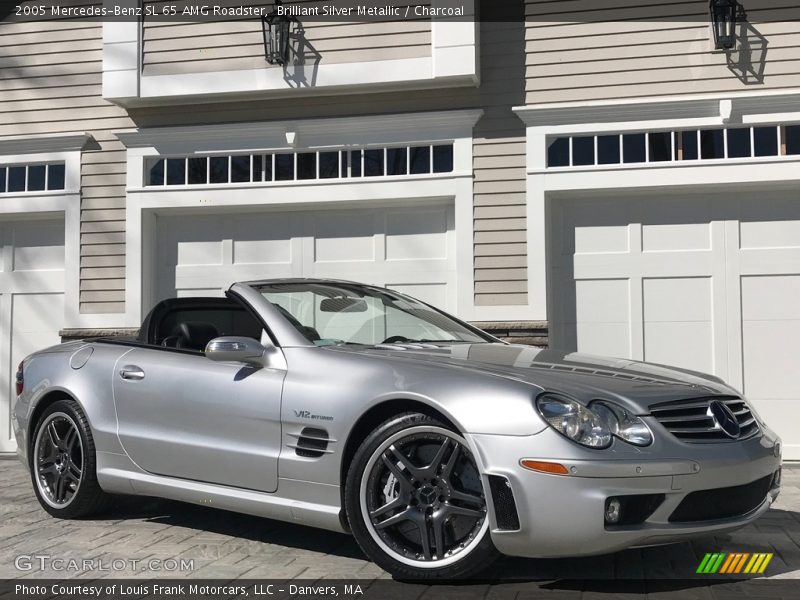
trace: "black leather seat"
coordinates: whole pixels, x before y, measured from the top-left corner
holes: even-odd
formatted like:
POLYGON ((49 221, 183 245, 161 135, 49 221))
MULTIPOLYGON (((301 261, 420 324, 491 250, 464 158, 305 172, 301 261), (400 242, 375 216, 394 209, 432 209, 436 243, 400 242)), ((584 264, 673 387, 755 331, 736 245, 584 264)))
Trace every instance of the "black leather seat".
POLYGON ((213 324, 204 322, 195 321, 191 322, 182 322, 177 325, 174 334, 177 338, 174 347, 184 349, 200 351, 204 351, 209 341, 219 336, 218 330, 213 324))

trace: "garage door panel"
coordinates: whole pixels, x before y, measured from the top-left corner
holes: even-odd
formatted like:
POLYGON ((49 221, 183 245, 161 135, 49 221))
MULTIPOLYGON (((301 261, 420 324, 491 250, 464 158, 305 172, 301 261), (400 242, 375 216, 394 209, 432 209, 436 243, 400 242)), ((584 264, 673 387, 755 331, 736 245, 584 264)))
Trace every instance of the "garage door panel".
POLYGON ((712 318, 711 289, 712 280, 710 277, 686 278, 647 278, 643 280, 644 308, 645 323, 660 322, 674 323, 683 322, 703 322, 710 323, 712 318))
POLYGON ((214 232, 224 224, 217 219, 205 217, 190 219, 169 218, 165 223, 161 223, 162 229, 169 229, 169 236, 175 242, 168 245, 158 254, 162 256, 166 255, 167 260, 175 261, 181 265, 217 265, 222 264, 222 245, 214 232))
POLYGON ((646 323, 644 327, 644 361, 686 368, 707 373, 714 373, 714 365, 713 330, 710 322, 689 322, 667 323, 646 323))
POLYGON ((27 222, 18 222, 13 225, 13 270, 18 271, 37 271, 64 270, 64 222, 60 220, 39 220, 27 222))
POLYGON ((63 320, 63 294, 57 293, 46 293, 42 294, 13 294, 12 299, 12 366, 16 365, 27 355, 48 346, 60 343, 59 331, 63 320))
POLYGON ((737 257, 739 271, 745 275, 796 273, 800 272, 800 249, 777 248, 775 249, 741 250, 737 257))
POLYGON ((607 354, 614 356, 628 356, 630 352, 630 280, 613 280, 577 281, 575 285, 576 292, 576 331, 578 347, 585 352, 607 354))
POLYGON ((444 209, 432 211, 396 212, 389 212, 386 217, 386 232, 385 239, 387 260, 442 259, 446 258, 448 253, 447 240, 447 233, 450 228, 448 224, 448 212, 444 209))
POLYGON ((376 260, 376 229, 379 227, 372 212, 367 214, 347 212, 343 214, 336 214, 320 215, 314 218, 314 259, 316 263, 360 261, 367 261, 371 262, 376 260))
POLYGON ((740 223, 740 248, 745 249, 770 248, 800 248, 800 219, 796 220, 776 221, 757 221, 740 223))
POLYGON ((289 214, 277 214, 268 218, 260 219, 254 219, 250 216, 234 217, 230 231, 224 237, 232 240, 232 264, 291 264, 293 256, 292 237, 292 222, 289 214))
POLYGON ((800 360, 800 351, 796 350, 797 344, 796 340, 800 340, 800 318, 792 321, 745 321, 743 325, 744 391, 747 396, 759 402, 777 398, 798 400, 797 371, 800 360))
POLYGON ((744 373, 744 386, 747 394, 757 399, 797 398, 798 387, 796 370, 800 360, 800 275, 745 277, 741 278, 743 335, 744 373))
POLYGON ((196 288, 186 287, 177 290, 176 297, 180 298, 199 297, 225 297, 225 288, 220 287, 218 288, 196 288))
POLYGON ((388 282, 385 286, 400 293, 406 294, 427 303, 437 307, 448 306, 448 285, 438 283, 422 284, 409 284, 388 282))
POLYGON ((696 223, 686 224, 642 224, 642 248, 644 252, 664 252, 688 250, 709 250, 712 246, 712 233, 710 224, 696 223))

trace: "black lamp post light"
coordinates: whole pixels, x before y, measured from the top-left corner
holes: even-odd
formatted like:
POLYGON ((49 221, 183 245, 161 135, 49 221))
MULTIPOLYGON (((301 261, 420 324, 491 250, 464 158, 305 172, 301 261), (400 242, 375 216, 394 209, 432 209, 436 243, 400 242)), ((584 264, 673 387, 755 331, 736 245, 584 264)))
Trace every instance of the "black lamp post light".
POLYGON ((286 65, 289 58, 289 45, 291 36, 299 25, 299 21, 292 15, 286 13, 289 11, 280 11, 278 7, 282 6, 282 0, 275 0, 273 11, 266 15, 262 16, 262 22, 265 56, 266 61, 270 64, 286 65))
POLYGON ((716 49, 730 50, 734 48, 737 40, 736 31, 737 24, 739 21, 742 7, 737 0, 710 0, 710 6, 711 20, 714 36, 716 49))

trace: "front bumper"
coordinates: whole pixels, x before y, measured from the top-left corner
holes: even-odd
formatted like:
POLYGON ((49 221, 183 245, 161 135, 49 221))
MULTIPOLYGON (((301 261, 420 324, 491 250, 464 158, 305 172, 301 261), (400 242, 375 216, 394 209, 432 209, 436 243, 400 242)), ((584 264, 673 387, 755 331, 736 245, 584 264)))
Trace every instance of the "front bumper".
POLYGON ((632 547, 665 544, 736 529, 748 525, 766 512, 779 493, 778 486, 771 487, 760 505, 745 514, 730 518, 689 522, 670 522, 670 516, 690 492, 743 485, 773 475, 780 467, 779 439, 769 429, 749 440, 722 444, 687 444, 670 440, 656 448, 638 449, 618 441, 608 451, 584 450, 549 429, 532 436, 499 436, 476 434, 467 436, 484 477, 484 489, 489 490, 488 476, 497 475, 506 479, 513 493, 520 527, 514 530, 499 528, 494 502, 488 502, 492 540, 498 550, 506 555, 530 557, 560 557, 604 554, 632 547), (664 500, 644 521, 634 525, 607 526, 604 519, 607 498, 643 494, 664 494, 664 500), (520 467, 519 461, 525 458, 558 462, 569 468, 569 475, 555 475, 531 471, 520 467))

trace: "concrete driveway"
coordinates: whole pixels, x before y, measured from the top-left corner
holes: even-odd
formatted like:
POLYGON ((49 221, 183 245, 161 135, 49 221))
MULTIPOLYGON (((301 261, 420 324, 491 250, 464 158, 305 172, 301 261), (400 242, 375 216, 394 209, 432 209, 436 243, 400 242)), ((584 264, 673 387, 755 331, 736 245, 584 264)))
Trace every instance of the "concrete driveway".
MULTIPOLYGON (((350 578, 362 580, 388 579, 387 574, 366 559, 351 537, 285 523, 174 502, 131 497, 119 498, 113 509, 95 520, 63 521, 51 518, 37 505, 26 470, 15 460, 1 460, 0 465, 0 579, 153 577, 223 579, 269 579, 307 581, 350 578)), ((576 559, 536 560, 507 558, 498 562, 481 582, 456 587, 457 596, 528 598, 533 591, 560 590, 559 598, 588 597, 595 593, 634 594, 653 592, 683 598, 729 597, 722 592, 736 591, 736 595, 782 597, 793 589, 800 598, 800 467, 784 468, 783 490, 774 508, 754 525, 734 533, 676 545, 626 551, 606 556, 576 559), (739 581, 694 574, 699 563, 708 552, 775 553, 763 577, 758 580, 746 576, 739 581)), ((435 597, 441 597, 449 588, 437 587, 435 597)))

